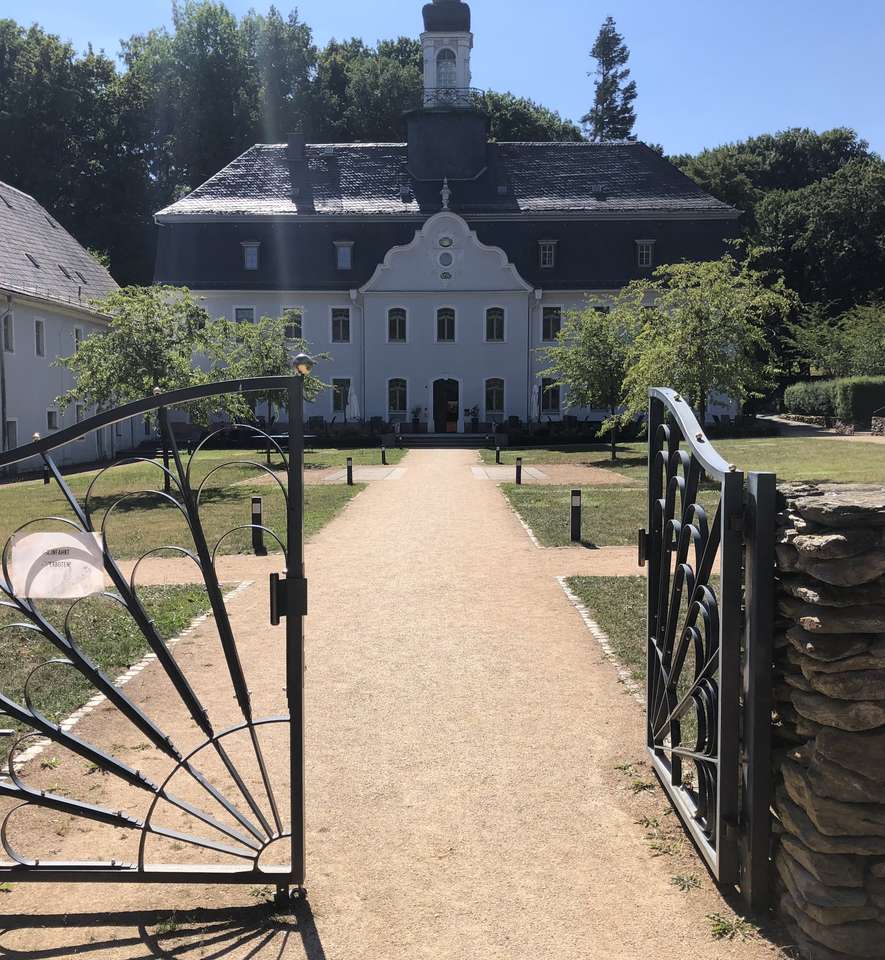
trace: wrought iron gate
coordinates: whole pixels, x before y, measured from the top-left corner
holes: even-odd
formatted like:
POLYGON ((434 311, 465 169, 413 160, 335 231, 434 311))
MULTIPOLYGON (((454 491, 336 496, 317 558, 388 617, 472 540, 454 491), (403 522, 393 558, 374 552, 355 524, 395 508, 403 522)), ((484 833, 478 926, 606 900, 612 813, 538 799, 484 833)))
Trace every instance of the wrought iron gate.
POLYGON ((648 528, 640 533, 640 563, 648 562, 647 745, 652 767, 714 879, 721 885, 739 885, 747 905, 754 910, 765 906, 768 897, 770 732, 774 556, 775 474, 742 472, 719 455, 695 418, 689 404, 672 389, 651 389, 648 423, 648 528))
MULTIPOLYGON (((156 396, 108 411, 0 456, 0 469, 39 457, 74 517, 30 519, 20 530, 40 523, 97 536, 104 569, 114 589, 102 596, 127 610, 173 690, 175 703, 191 724, 185 743, 165 731, 166 716, 152 716, 89 658, 70 627, 79 599, 73 601, 64 617, 49 618, 42 603, 14 591, 10 567, 10 537, 3 549, 0 603, 18 618, 4 627, 44 638, 60 655, 30 673, 18 700, 4 692, 0 664, 0 719, 12 719, 20 729, 2 731, 12 742, 6 767, 0 774, 0 797, 16 802, 1 820, 0 841, 8 861, 0 864, 0 881, 255 883, 275 884, 279 896, 303 892, 305 875, 303 753, 303 618, 307 608, 303 563, 303 375, 215 383, 156 396), (215 566, 219 546, 237 530, 253 530, 249 522, 209 537, 200 514, 208 478, 222 469, 244 464, 264 473, 285 502, 285 538, 268 526, 259 527, 282 549, 285 575, 272 578, 273 607, 286 621, 284 658, 286 714, 258 716, 215 566), (216 629, 233 701, 224 696, 236 721, 221 728, 202 694, 162 638, 139 596, 137 576, 142 561, 171 553, 196 563, 216 629), (142 736, 145 750, 153 748, 150 774, 47 716, 34 703, 28 686, 39 669, 60 664, 85 676, 93 694, 99 695, 142 736), (125 456, 98 472, 81 503, 60 471, 54 452, 112 424, 148 415, 157 416, 166 451, 165 465, 152 457, 125 456), (287 449, 258 427, 229 425, 206 436, 189 454, 179 449, 167 409, 225 394, 277 395, 290 412, 287 449), (16 849, 15 827, 27 810, 62 813, 89 830, 104 824, 135 838, 134 857, 104 856, 78 861, 44 859, 16 849), (16 758, 36 738, 83 758, 94 769, 133 789, 133 801, 126 810, 30 786, 16 758), (125 511, 138 492, 149 494, 180 513, 192 546, 153 547, 138 559, 127 577, 112 552, 111 519, 125 511), (251 433, 267 451, 266 461, 234 459, 218 462, 198 484, 191 469, 218 435, 233 428, 251 433), (163 486, 149 491, 127 491, 101 509, 95 505, 95 485, 117 465, 147 463, 158 470, 163 486), (163 841, 166 849, 185 851, 180 864, 155 864, 149 858, 152 843, 163 841), (280 750, 268 753, 267 740, 272 734, 287 744, 281 763, 280 750), (269 465, 272 451, 282 460, 286 484, 269 465), (266 853, 272 847, 285 863, 271 863, 266 853)), ((271 662, 275 651, 268 645, 265 656, 271 662)))

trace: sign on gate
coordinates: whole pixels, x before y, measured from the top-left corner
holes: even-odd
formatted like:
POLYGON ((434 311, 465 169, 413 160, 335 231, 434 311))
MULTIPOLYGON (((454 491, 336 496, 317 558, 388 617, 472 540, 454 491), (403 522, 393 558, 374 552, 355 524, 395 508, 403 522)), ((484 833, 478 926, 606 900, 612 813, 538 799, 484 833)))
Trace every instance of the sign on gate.
POLYGON ((71 530, 48 532, 19 532, 13 537, 11 545, 11 575, 13 592, 18 596, 30 599, 75 599, 103 592, 105 588, 104 563, 100 533, 71 530))

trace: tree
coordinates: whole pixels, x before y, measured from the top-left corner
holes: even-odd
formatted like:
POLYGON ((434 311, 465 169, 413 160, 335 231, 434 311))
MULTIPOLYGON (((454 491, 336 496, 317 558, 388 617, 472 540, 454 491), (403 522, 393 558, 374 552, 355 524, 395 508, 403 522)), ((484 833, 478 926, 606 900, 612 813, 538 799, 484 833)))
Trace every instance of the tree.
POLYGON ((616 450, 618 418, 615 411, 622 404, 624 383, 636 334, 644 290, 634 288, 621 292, 610 309, 592 301, 581 311, 567 315, 556 344, 541 351, 543 358, 550 366, 541 374, 567 386, 566 402, 569 407, 593 407, 607 409, 610 414, 600 427, 599 436, 610 430, 611 460, 617 460, 616 450))
POLYGON ((636 118, 633 103, 637 96, 636 82, 628 79, 631 71, 626 67, 629 57, 629 51, 622 37, 617 31, 614 19, 609 15, 604 21, 591 51, 591 57, 597 60, 597 68, 588 76, 596 75, 594 105, 581 121, 588 127, 588 135, 591 140, 600 141, 635 139, 632 133, 636 118))
MULTIPOLYGON (((274 320, 266 318, 252 325, 236 325, 225 319, 212 320, 187 289, 157 286, 123 288, 94 303, 97 309, 108 317, 107 331, 84 339, 75 354, 56 361, 74 374, 75 385, 56 400, 62 409, 75 402, 106 409, 150 396, 156 387, 163 392, 240 377, 283 375, 291 371, 288 355, 307 349, 303 341, 286 342, 283 333, 285 318, 274 320), (207 363, 195 363, 196 357, 204 357, 207 363)), ((206 423, 214 412, 224 412, 234 419, 253 419, 253 409, 242 395, 235 394, 186 405, 186 410, 196 422, 206 423)), ((322 385, 312 377, 306 387, 310 396, 322 385)))
POLYGON ((698 412, 701 423, 705 423, 708 398, 715 392, 740 402, 769 385, 771 376, 764 326, 772 317, 787 318, 797 300, 780 279, 773 280, 745 263, 740 265, 729 255, 717 261, 670 264, 655 269, 651 280, 634 281, 622 293, 626 308, 631 311, 638 330, 624 384, 627 419, 646 411, 649 386, 671 386, 683 394, 698 412))
POLYGON ((527 142, 550 141, 580 141, 584 139, 580 130, 572 121, 562 118, 558 112, 549 109, 529 99, 517 97, 510 93, 485 91, 478 104, 490 117, 490 139, 497 141, 523 141, 527 142))
POLYGON ((804 361, 809 372, 829 377, 840 377, 858 375, 885 375, 885 301, 855 306, 834 320, 821 305, 814 305, 806 311, 799 322, 790 326, 798 354, 804 361))

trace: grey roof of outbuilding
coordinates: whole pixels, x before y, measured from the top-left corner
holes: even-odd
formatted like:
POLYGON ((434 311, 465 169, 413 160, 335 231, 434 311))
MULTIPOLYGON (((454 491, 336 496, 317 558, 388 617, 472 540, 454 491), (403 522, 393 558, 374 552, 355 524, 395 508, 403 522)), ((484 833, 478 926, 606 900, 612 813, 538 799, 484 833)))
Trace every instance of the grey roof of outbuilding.
MULTIPOLYGON (((681 212, 733 217, 736 210, 712 197, 654 151, 640 142, 592 143, 547 142, 541 143, 506 142, 489 144, 488 165, 476 180, 451 182, 453 211, 469 214, 555 214, 657 212, 681 212)), ((301 164, 288 161, 286 144, 256 144, 187 196, 159 212, 156 216, 270 216, 289 215, 356 216, 430 214, 440 209, 440 182, 416 182, 408 172, 406 143, 376 144, 308 144, 301 164), (404 186, 411 188, 411 196, 403 201, 401 192, 404 186), (293 196, 293 177, 300 193, 293 196)))
POLYGON ((102 266, 31 196, 5 183, 0 180, 0 288, 90 310, 89 301, 119 289, 109 272, 102 266))

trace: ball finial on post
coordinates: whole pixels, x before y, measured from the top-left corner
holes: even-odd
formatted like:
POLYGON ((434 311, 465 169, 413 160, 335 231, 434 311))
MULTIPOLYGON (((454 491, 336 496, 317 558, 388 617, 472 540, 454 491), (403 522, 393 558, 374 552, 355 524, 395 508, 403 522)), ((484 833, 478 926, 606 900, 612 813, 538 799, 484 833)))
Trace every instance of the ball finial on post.
POLYGON ((297 373, 303 376, 305 376, 309 374, 313 368, 315 362, 308 354, 300 353, 293 359, 293 365, 297 373))

